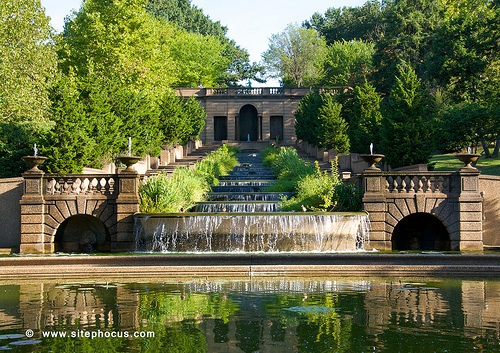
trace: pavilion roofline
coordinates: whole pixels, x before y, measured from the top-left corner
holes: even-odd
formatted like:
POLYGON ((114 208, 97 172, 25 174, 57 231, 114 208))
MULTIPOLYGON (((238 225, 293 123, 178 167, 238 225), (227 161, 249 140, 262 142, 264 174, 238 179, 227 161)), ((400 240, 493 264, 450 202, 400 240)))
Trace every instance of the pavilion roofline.
POLYGON ((188 88, 182 87, 174 88, 177 93, 178 94, 184 97, 191 96, 195 96, 199 98, 204 97, 230 97, 261 96, 295 96, 302 97, 312 91, 319 90, 320 93, 331 91, 334 93, 339 93, 347 91, 351 87, 345 86, 336 86, 334 87, 320 87, 316 88, 304 87, 217 87, 195 88, 188 88))

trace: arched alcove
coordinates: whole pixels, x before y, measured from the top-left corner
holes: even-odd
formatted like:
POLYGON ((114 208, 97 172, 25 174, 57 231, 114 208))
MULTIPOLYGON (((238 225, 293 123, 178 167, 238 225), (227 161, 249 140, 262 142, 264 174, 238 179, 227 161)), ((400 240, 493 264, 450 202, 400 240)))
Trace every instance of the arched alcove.
POLYGON ((259 136, 259 122, 257 109, 252 105, 248 104, 243 106, 240 110, 239 119, 239 135, 240 141, 248 141, 249 138, 251 142, 252 141, 257 141, 259 136))
POLYGON ((430 214, 424 213, 416 213, 405 217, 395 226, 392 236, 392 250, 435 250, 446 251, 451 250, 450 243, 450 236, 448 231, 444 224, 436 217, 430 214))
POLYGON ((58 228, 55 237, 55 250, 65 252, 106 252, 111 250, 110 234, 107 228, 100 220, 95 217, 87 215, 77 215, 67 218, 58 228))

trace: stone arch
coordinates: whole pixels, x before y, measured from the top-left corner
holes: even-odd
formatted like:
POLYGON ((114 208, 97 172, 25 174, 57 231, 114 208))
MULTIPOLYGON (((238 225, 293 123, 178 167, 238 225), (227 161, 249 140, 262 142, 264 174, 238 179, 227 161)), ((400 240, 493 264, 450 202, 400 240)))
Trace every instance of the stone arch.
POLYGON ((93 216, 85 214, 78 214, 69 217, 62 222, 56 230, 54 239, 55 247, 55 251, 70 252, 91 252, 95 251, 102 252, 106 252, 111 251, 111 236, 109 230, 101 220, 93 216))
POLYGON ((391 241, 393 250, 432 250, 447 251, 451 250, 450 233, 442 221, 432 214, 420 212, 408 215, 401 219, 394 228, 391 241))
POLYGON ((248 137, 251 141, 259 141, 259 118, 257 108, 251 104, 247 104, 240 108, 238 125, 239 127, 239 141, 248 141, 248 137))

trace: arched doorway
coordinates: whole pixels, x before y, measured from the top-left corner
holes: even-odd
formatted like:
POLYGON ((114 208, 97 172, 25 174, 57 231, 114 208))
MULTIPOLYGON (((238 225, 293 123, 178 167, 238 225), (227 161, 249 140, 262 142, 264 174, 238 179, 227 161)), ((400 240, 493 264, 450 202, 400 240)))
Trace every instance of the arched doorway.
POLYGON ((55 250, 65 252, 106 252, 111 250, 110 234, 105 225, 98 219, 92 216, 86 215, 75 215, 65 220, 58 228, 55 237, 55 250))
POLYGON ((239 141, 257 141, 259 136, 259 122, 257 109, 253 105, 247 104, 240 109, 239 122, 239 141))
POLYGON ((448 231, 442 222, 436 217, 430 214, 424 213, 415 213, 404 218, 395 226, 392 236, 392 250, 434 250, 447 251, 451 250, 450 243, 450 236, 448 231))

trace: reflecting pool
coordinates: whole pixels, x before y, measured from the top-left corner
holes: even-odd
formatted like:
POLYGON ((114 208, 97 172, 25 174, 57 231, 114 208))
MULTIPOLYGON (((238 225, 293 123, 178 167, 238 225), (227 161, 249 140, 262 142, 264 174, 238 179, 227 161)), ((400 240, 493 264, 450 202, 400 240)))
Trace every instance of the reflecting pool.
POLYGON ((339 277, 305 278, 258 278, 127 279, 105 279, 0 280, 0 349, 16 352, 103 352, 320 352, 500 352, 500 279, 384 278, 339 277))

